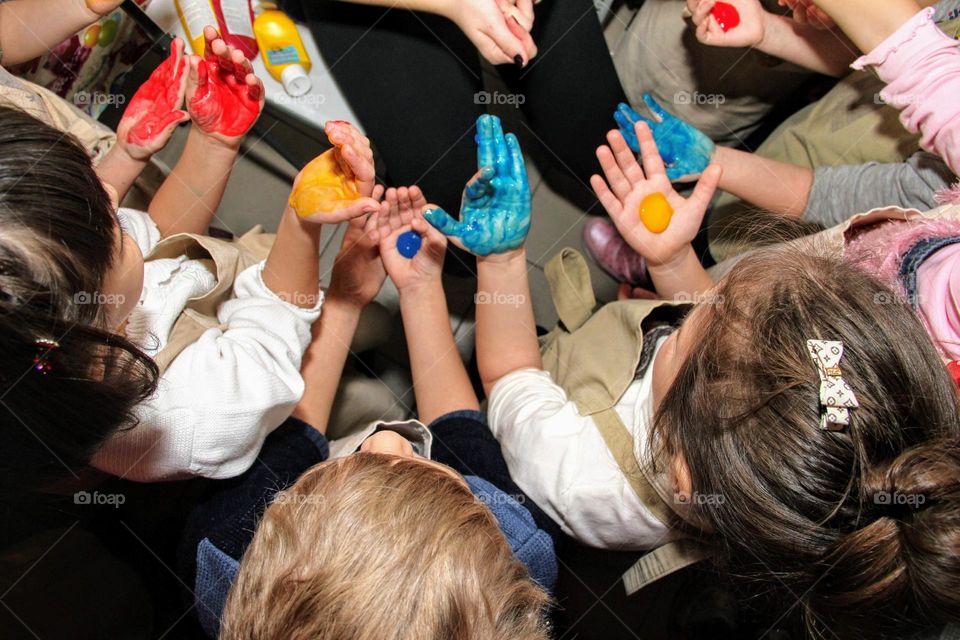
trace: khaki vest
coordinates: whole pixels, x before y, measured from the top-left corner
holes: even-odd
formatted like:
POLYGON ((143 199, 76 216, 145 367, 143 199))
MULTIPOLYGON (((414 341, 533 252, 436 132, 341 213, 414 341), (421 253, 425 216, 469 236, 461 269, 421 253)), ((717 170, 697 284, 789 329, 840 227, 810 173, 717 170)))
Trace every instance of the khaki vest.
MULTIPOLYGON (((560 321, 557 327, 540 340, 543 366, 577 406, 580 413, 591 417, 633 490, 648 509, 665 524, 677 524, 682 520, 671 506, 673 498, 658 480, 649 462, 636 459, 633 436, 613 408, 634 380, 642 349, 644 320, 656 313, 683 315, 692 305, 660 300, 630 300, 614 302, 597 308, 587 264, 577 251, 566 248, 548 262, 545 271, 560 321)), ((651 551, 625 573, 623 579, 628 595, 656 580, 706 558, 705 549, 693 540, 684 539, 669 543, 651 551)))
POLYGON ((204 332, 211 328, 224 328, 217 318, 217 307, 232 296, 235 278, 244 269, 265 259, 269 252, 275 238, 274 234, 265 234, 258 225, 236 240, 230 241, 200 235, 184 233, 171 236, 160 241, 145 258, 145 262, 185 255, 189 258, 203 261, 212 271, 217 281, 215 287, 205 295, 191 299, 173 326, 166 345, 154 358, 162 373, 189 344, 197 341, 204 332))

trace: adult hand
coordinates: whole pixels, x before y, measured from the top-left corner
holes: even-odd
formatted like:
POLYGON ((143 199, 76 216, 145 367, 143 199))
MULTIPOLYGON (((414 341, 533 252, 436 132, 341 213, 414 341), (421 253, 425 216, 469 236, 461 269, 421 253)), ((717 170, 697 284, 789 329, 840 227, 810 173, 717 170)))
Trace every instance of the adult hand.
POLYGON ((265 94, 262 82, 255 74, 250 62, 241 51, 225 43, 214 27, 204 27, 205 57, 191 56, 189 79, 186 93, 188 110, 195 124, 205 133, 228 145, 238 147, 242 138, 258 119, 264 104, 265 94))
POLYGON ((148 159, 168 143, 177 125, 189 119, 188 113, 182 110, 186 81, 186 61, 183 56, 184 42, 179 38, 173 38, 170 54, 138 89, 130 101, 118 126, 117 134, 118 142, 131 157, 138 160, 148 159))
POLYGON ((653 115, 654 119, 646 118, 635 111, 628 105, 621 103, 614 114, 614 118, 626 142, 635 153, 640 153, 640 147, 635 132, 635 125, 639 122, 643 122, 652 130, 654 139, 667 166, 666 176, 673 182, 687 182, 695 180, 709 164, 716 147, 710 138, 688 123, 673 116, 664 110, 650 95, 646 94, 643 99, 653 115))
POLYGON ((690 198, 683 198, 673 189, 653 136, 645 122, 635 124, 635 134, 638 141, 643 165, 638 164, 636 157, 619 131, 611 131, 608 135, 609 146, 599 146, 597 153, 605 178, 595 175, 591 177, 591 184, 600 202, 611 218, 622 236, 635 251, 644 256, 651 267, 668 266, 683 256, 700 229, 701 223, 719 181, 722 170, 717 164, 705 169, 690 198), (639 214, 641 203, 647 196, 657 193, 663 194, 673 211, 666 229, 659 233, 651 232, 641 220, 639 214))
POLYGON ((522 153, 518 140, 514 134, 504 136, 499 118, 483 114, 477 121, 478 157, 478 173, 466 184, 459 220, 455 220, 440 208, 428 208, 424 210, 424 216, 428 222, 463 248, 477 256, 508 253, 521 247, 530 228, 531 194, 522 153))
MULTIPOLYGON (((499 0, 454 0, 445 15, 457 25, 476 47, 480 54, 493 65, 513 64, 519 59, 524 66, 537 54, 537 48, 528 32, 510 15, 505 14, 499 0), (515 21, 515 26, 511 26, 511 20, 515 21)), ((532 27, 532 16, 529 21, 532 27)))

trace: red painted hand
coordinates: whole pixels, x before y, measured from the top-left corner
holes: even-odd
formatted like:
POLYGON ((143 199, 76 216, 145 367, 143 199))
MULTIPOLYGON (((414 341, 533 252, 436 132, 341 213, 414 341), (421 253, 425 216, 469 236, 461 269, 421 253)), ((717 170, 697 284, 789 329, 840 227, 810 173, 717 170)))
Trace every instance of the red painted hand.
POLYGON ((183 57, 184 43, 179 37, 172 41, 170 56, 157 67, 145 83, 139 88, 130 101, 118 126, 118 142, 125 145, 130 156, 140 159, 148 158, 166 145, 177 125, 190 118, 188 114, 180 108, 183 104, 186 79, 186 61, 183 57))
POLYGON ((203 131, 230 143, 237 143, 258 119, 264 103, 264 92, 262 83, 256 76, 251 65, 242 52, 226 44, 212 27, 206 27, 203 32, 206 38, 205 57, 192 56, 187 91, 187 108, 195 124, 203 131))

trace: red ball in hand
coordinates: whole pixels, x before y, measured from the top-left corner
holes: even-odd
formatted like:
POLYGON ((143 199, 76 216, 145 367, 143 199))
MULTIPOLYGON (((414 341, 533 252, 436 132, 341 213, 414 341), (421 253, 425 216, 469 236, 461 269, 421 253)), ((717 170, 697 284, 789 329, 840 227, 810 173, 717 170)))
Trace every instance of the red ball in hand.
POLYGON ((741 20, 738 10, 731 4, 724 2, 717 2, 712 9, 711 13, 723 31, 726 32, 738 26, 741 20))

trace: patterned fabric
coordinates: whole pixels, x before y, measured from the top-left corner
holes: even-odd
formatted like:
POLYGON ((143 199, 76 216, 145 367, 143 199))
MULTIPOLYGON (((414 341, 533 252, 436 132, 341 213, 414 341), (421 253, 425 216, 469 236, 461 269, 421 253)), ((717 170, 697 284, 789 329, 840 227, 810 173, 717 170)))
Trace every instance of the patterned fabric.
POLYGON ((843 354, 843 342, 837 341, 807 340, 808 350, 817 368, 820 379, 819 397, 822 409, 821 418, 821 428, 827 430, 840 430, 849 424, 849 409, 860 406, 853 391, 843 378, 839 364, 843 354))

